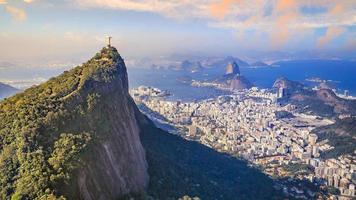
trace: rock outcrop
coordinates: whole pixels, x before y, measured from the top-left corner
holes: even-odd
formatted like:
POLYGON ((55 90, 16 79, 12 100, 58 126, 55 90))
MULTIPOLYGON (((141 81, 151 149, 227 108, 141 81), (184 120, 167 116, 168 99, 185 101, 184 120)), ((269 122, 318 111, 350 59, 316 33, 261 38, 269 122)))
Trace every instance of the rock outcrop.
MULTIPOLYGON (((81 96, 95 92, 102 96, 109 97, 110 100, 101 105, 101 112, 106 113, 108 134, 108 137, 104 138, 93 146, 91 158, 87 159, 85 164, 80 171, 78 182, 80 194, 85 199, 115 199, 125 194, 143 192, 146 187, 148 182, 147 165, 145 157, 145 152, 141 144, 139 134, 140 130, 135 115, 136 106, 128 93, 128 79, 125 64, 122 58, 118 55, 113 61, 112 65, 113 71, 106 75, 110 76, 114 79, 110 82, 91 80, 87 80, 84 84, 81 96)), ((117 50, 111 47, 110 49, 104 49, 101 53, 104 58, 111 53, 117 54, 117 50)), ((103 58, 98 58, 99 62, 103 58)), ((101 76, 100 71, 97 75, 101 76)))
POLYGON ((253 85, 247 78, 240 74, 240 70, 238 64, 235 62, 230 62, 226 67, 225 75, 223 75, 212 81, 222 86, 223 88, 227 88, 231 90, 239 90, 248 89, 252 87, 253 87, 253 85))
POLYGON ((226 68, 226 73, 224 74, 228 75, 229 74, 240 75, 240 71, 239 67, 235 61, 233 62, 228 64, 226 68))
POLYGON ((125 195, 144 192, 148 184, 149 179, 144 149, 141 143, 139 135, 140 129, 135 114, 137 109, 128 92, 128 80, 125 63, 114 47, 106 47, 86 63, 60 75, 39 86, 33 87, 0 103, 0 135, 2 139, 0 147, 2 158, 0 166, 4 166, 5 160, 7 168, 0 171, 1 181, 10 180, 6 182, 0 182, 2 199, 16 198, 21 199, 37 199, 53 197, 64 197, 68 199, 100 200, 113 199, 119 199, 125 195))

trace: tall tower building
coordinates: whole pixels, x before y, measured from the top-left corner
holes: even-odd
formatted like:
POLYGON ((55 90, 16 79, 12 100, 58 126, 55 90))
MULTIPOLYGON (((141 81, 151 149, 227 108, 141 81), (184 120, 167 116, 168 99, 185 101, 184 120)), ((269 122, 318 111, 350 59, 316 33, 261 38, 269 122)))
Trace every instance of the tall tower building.
POLYGON ((314 145, 316 144, 318 137, 316 134, 310 134, 308 138, 308 140, 309 144, 314 145))
POLYGON ((277 98, 283 98, 285 93, 285 89, 282 87, 280 87, 277 94, 277 98))

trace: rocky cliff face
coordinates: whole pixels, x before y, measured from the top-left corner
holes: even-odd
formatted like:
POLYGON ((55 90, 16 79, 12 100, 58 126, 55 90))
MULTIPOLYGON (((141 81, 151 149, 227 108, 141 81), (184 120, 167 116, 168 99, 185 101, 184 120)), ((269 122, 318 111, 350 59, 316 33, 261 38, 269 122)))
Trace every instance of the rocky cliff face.
MULTIPOLYGON (((100 104, 101 112, 108 114, 105 116, 107 123, 108 135, 93 146, 92 152, 91 156, 86 159, 85 164, 80 170, 77 182, 82 199, 115 199, 125 194, 143 192, 148 183, 147 164, 145 158, 145 153, 140 141, 138 123, 135 117, 135 105, 128 92, 128 79, 125 64, 121 57, 117 57, 112 64, 113 74, 109 73, 112 78, 109 82, 104 81, 107 75, 102 76, 101 72, 97 73, 99 80, 93 79, 86 80, 79 92, 78 98, 85 97, 89 94, 95 92, 104 98, 109 96, 109 100, 105 100, 100 104)), ((105 60, 106 53, 114 52, 117 50, 113 48, 106 52, 102 51, 105 60)))
POLYGON ((230 63, 227 65, 225 74, 228 75, 226 74, 231 74, 240 75, 240 71, 239 67, 236 62, 231 62, 233 63, 230 63))
POLYGON ((139 135, 140 129, 135 115, 136 107, 128 92, 128 82, 125 64, 115 48, 111 47, 106 47, 90 60, 82 65, 60 75, 39 86, 29 89, 24 92, 4 101, 0 105, 0 136, 3 140, 1 142, 0 167, 9 166, 18 166, 0 170, 1 183, 1 199, 20 198, 30 199, 54 197, 64 197, 68 199, 83 199, 87 200, 106 199, 118 199, 127 194, 144 192, 149 180, 145 152, 141 144, 139 135), (37 169, 42 173, 33 173, 37 169), (17 113, 27 113, 22 115, 17 113))
POLYGON ((254 86, 253 85, 246 77, 245 77, 240 74, 240 70, 238 64, 235 62, 231 62, 226 66, 226 70, 224 75, 221 76, 214 80, 212 81, 214 82, 222 85, 225 87, 230 89, 231 90, 239 90, 248 89, 254 86))

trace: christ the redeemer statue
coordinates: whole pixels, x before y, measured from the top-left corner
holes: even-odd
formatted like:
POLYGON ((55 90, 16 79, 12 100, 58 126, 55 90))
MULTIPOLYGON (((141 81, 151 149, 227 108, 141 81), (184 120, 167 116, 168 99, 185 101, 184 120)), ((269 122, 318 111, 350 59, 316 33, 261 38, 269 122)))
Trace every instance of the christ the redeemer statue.
POLYGON ((111 47, 111 41, 112 37, 111 36, 107 36, 108 42, 107 40, 108 44, 108 47, 111 47))

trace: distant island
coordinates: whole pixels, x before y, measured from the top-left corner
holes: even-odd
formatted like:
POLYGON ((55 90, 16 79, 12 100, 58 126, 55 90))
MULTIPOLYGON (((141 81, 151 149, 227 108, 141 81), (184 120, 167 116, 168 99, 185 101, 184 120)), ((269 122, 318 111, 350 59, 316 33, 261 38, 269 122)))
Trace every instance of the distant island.
POLYGON ((18 92, 20 90, 11 86, 0 82, 0 100, 4 98, 12 95, 18 92))
POLYGON ((251 67, 257 68, 258 67, 266 67, 271 66, 261 61, 256 61, 258 62, 251 63, 250 66, 251 67))
POLYGON ((191 85, 193 86, 200 87, 214 87, 218 89, 234 91, 235 90, 242 90, 251 88, 253 85, 247 78, 242 75, 240 71, 239 66, 236 62, 230 62, 226 67, 225 74, 214 79, 209 81, 193 81, 191 85))

